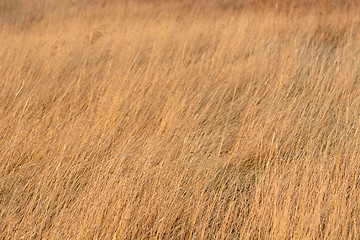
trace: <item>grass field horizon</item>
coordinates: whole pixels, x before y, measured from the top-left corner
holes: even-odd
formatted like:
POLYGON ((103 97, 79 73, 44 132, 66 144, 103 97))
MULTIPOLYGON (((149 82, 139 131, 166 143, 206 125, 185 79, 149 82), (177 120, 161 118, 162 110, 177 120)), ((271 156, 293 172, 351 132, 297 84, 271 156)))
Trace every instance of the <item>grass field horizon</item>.
POLYGON ((358 1, 305 0, 301 1, 266 1, 256 0, 192 1, 38 0, 0 0, 0 239, 360 239, 360 7, 358 1))

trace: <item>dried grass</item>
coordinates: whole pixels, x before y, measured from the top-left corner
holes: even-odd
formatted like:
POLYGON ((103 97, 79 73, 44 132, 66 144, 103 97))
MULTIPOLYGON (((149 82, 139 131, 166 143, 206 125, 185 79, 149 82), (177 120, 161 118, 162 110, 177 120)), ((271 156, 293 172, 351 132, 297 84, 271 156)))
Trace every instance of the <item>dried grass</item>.
POLYGON ((265 239, 360 239, 360 173, 359 169, 360 53, 359 31, 360 16, 357 2, 340 1, 212 1, 205 4, 201 1, 63 1, 43 0, 38 5, 31 1, 4 1, 0 2, 2 15, 0 29, 0 238, 5 239, 148 239, 214 239, 265 239), (26 11, 20 5, 25 3, 34 11, 26 11))

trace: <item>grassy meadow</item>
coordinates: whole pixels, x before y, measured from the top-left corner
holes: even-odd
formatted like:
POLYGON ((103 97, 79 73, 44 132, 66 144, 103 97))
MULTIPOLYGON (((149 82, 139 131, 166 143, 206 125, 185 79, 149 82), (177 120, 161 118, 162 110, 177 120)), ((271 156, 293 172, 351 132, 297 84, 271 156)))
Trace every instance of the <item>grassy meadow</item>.
POLYGON ((348 0, 269 0, 183 0, 107 0, 0 0, 0 239, 360 239, 360 3, 348 0))

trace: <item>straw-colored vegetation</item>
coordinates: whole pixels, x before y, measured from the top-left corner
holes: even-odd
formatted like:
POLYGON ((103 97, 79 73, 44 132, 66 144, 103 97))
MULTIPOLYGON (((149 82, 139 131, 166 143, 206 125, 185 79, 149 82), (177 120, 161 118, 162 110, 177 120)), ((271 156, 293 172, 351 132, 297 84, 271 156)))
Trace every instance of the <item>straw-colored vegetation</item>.
POLYGON ((240 1, 142 1, 0 0, 0 239, 7 239, 213 239, 262 239, 266 238, 281 239, 360 239, 360 8, 355 1, 240 1))

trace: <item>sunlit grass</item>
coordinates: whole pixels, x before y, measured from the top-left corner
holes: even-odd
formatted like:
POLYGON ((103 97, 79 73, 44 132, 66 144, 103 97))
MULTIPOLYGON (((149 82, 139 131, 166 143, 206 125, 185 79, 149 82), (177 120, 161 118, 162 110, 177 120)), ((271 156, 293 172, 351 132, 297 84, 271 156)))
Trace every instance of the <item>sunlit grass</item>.
POLYGON ((205 4, 201 2, 93 1, 8 1, 0 1, 0 239, 85 239, 90 238, 119 239, 191 239, 261 239, 265 238, 282 239, 294 238, 355 239, 360 237, 359 177, 360 49, 359 35, 360 17, 358 5, 344 1, 281 1, 266 4, 259 1, 216 1, 205 4))

